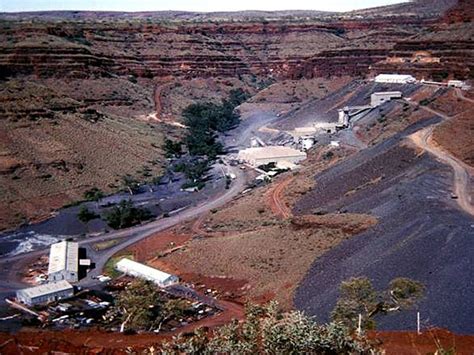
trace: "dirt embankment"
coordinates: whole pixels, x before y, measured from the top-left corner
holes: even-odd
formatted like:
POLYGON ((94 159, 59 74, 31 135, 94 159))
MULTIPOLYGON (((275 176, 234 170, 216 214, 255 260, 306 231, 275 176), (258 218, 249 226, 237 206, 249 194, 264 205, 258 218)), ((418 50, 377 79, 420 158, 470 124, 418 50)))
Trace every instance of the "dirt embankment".
MULTIPOLYGON (((7 355, 25 354, 40 354, 51 353, 115 355, 129 354, 131 349, 136 353, 154 348, 155 350, 159 349, 160 343, 171 338, 167 336, 159 336, 155 334, 127 335, 90 330, 80 332, 67 330, 61 332, 25 330, 15 334, 0 334, 0 353, 7 355)), ((404 354, 408 355, 431 354, 441 350, 452 351, 459 355, 471 355, 474 347, 474 335, 458 335, 442 329, 432 329, 419 335, 414 332, 380 332, 374 331, 369 333, 368 337, 382 348, 387 355, 395 355, 404 354)))
MULTIPOLYGON (((452 90, 449 94, 438 99, 430 105, 435 109, 453 116, 451 119, 438 126, 433 133, 433 138, 436 143, 462 161, 468 165, 474 168, 474 122, 473 118, 474 112, 474 104, 460 94, 452 90)), ((465 95, 468 96, 467 92, 465 95)))

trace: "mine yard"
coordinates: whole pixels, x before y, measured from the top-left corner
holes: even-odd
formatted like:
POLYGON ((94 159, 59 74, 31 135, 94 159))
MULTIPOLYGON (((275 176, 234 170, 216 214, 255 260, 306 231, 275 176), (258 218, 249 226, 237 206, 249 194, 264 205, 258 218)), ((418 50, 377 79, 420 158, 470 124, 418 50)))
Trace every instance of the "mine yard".
POLYGON ((349 12, 290 11, 264 12, 52 12, 0 13, 0 251, 0 354, 39 353, 155 354, 160 353, 242 353, 473 354, 474 345, 474 282, 474 155, 473 6, 466 0, 424 0, 349 12))

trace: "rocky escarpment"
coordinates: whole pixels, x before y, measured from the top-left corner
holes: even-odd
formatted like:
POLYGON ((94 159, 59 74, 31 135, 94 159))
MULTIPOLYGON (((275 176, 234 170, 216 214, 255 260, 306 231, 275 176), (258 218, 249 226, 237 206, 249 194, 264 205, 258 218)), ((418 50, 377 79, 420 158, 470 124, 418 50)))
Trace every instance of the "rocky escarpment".
POLYGON ((470 1, 461 0, 452 8, 436 23, 422 31, 418 34, 409 38, 399 40, 386 58, 375 64, 371 68, 374 73, 387 72, 405 72, 413 74, 420 78, 433 79, 441 81, 448 78, 459 79, 474 79, 474 27, 471 22, 474 17, 474 4, 470 1))
POLYGON ((108 23, 90 21, 77 23, 30 23, 6 22, 2 23, 0 53, 0 70, 4 77, 20 73, 42 76, 67 76, 74 77, 128 75, 151 78, 173 76, 189 79, 199 77, 271 76, 278 79, 338 75, 363 75, 367 73, 368 66, 386 56, 399 39, 415 35, 434 20, 430 18, 422 19, 410 15, 384 19, 376 18, 369 20, 363 19, 313 20, 304 22, 264 21, 209 23, 160 23, 150 24, 145 21, 108 23))

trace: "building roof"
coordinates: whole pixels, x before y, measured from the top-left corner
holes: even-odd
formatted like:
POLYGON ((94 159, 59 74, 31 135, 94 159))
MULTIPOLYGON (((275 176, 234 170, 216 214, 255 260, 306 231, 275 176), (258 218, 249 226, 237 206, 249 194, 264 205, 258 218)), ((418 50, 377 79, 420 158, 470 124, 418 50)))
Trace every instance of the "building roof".
POLYGON ((387 91, 385 92, 375 92, 371 95, 379 96, 396 95, 402 96, 402 92, 400 91, 387 91))
POLYGON ((118 263, 117 261, 116 267, 119 271, 126 272, 128 271, 142 275, 148 279, 152 279, 153 281, 160 282, 164 282, 171 277, 176 277, 176 276, 163 272, 159 270, 143 264, 134 261, 126 258, 122 258, 118 263))
POLYGON ((415 80, 415 79, 412 75, 404 74, 380 74, 376 76, 375 80, 395 80, 393 79, 402 80, 415 80))
POLYGON ((48 274, 50 274, 64 270, 74 272, 78 271, 78 242, 63 241, 51 245, 49 259, 48 274))
POLYGON ((243 157, 245 156, 249 156, 254 159, 268 159, 273 158, 296 157, 294 156, 301 157, 306 157, 306 153, 299 151, 299 150, 284 146, 266 146, 264 147, 257 147, 244 149, 239 152, 239 156, 243 157))
POLYGON ((20 290, 22 294, 30 298, 34 298, 36 297, 43 296, 59 292, 73 289, 73 287, 70 283, 65 280, 54 282, 20 290))

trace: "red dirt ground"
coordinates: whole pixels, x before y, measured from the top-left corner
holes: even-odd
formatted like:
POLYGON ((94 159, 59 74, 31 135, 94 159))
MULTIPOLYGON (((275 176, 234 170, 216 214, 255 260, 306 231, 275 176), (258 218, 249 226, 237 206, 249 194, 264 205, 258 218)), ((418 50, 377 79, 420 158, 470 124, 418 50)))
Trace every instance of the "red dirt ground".
POLYGON ((472 355, 474 352, 474 335, 458 335, 443 329, 434 329, 422 332, 419 336, 414 332, 401 331, 387 332, 373 332, 369 333, 369 339, 376 339, 382 342, 381 347, 386 350, 385 355, 405 355, 434 354, 440 347, 444 350, 454 350, 454 354, 461 355, 472 355))
MULTIPOLYGON (((153 346, 157 349, 159 343, 170 338, 169 336, 151 334, 125 335, 117 333, 109 333, 95 330, 79 331, 66 330, 53 332, 54 331, 32 330, 28 329, 14 334, 0 333, 0 353, 5 355, 16 354, 41 354, 62 352, 63 353, 86 354, 128 354, 127 348, 132 347, 135 352, 153 346)), ((474 349, 474 335, 458 335, 442 329, 437 329, 423 332, 420 336, 413 332, 369 332, 369 338, 381 343, 380 347, 385 350, 385 355, 406 355, 433 354, 438 349, 437 344, 445 350, 454 349, 456 354, 461 355, 472 354, 474 349)))

